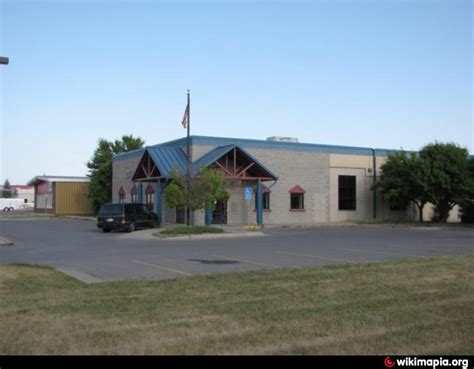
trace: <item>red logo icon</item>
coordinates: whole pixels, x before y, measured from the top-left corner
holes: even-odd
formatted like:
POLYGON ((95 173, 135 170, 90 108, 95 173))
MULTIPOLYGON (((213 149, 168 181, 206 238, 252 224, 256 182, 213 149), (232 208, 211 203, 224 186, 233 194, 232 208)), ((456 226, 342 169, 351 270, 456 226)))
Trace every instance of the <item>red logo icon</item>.
POLYGON ((387 357, 384 359, 384 363, 387 368, 391 368, 394 367, 395 363, 396 362, 392 361, 390 357, 387 357))

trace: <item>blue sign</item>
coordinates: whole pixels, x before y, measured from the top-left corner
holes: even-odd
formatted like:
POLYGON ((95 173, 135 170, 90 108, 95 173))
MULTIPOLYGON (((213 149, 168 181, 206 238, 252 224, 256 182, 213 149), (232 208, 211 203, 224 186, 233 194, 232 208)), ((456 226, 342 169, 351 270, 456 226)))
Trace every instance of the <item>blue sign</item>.
POLYGON ((253 199, 253 189, 250 187, 245 187, 244 190, 245 200, 247 200, 249 201, 253 199))

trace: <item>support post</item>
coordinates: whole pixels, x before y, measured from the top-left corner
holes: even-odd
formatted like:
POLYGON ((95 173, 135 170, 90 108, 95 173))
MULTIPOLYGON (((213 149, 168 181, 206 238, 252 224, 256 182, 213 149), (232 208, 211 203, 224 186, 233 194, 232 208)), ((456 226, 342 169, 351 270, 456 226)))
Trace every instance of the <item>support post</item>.
POLYGON ((143 185, 141 181, 139 182, 138 183, 138 203, 143 203, 143 185))
POLYGON ((263 196, 261 180, 259 179, 257 183, 257 195, 256 193, 257 199, 257 223, 258 225, 262 225, 263 223, 263 196))
POLYGON ((213 219, 213 215, 212 210, 210 204, 206 205, 205 214, 205 224, 208 225, 212 224, 213 219))
POLYGON ((155 212, 158 216, 159 221, 162 225, 164 223, 162 217, 162 191, 163 187, 161 181, 157 181, 156 183, 155 190, 155 212))
POLYGON ((373 159, 373 218, 376 219, 377 217, 377 198, 376 183, 377 185, 376 178, 377 173, 376 170, 376 156, 375 149, 372 149, 373 159))
MULTIPOLYGON (((187 156, 187 165, 186 178, 187 188, 188 194, 190 189, 191 173, 191 165, 192 161, 191 154, 191 150, 190 127, 190 92, 191 91, 187 90, 187 128, 186 152, 187 156)), ((191 226, 191 212, 188 206, 186 209, 186 222, 187 226, 191 226)))

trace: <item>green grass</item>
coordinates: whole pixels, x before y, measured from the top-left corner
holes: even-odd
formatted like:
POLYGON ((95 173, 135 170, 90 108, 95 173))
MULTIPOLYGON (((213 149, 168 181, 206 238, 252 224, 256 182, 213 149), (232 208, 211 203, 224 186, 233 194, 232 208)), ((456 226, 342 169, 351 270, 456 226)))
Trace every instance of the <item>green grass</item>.
POLYGON ((194 235, 212 233, 224 233, 223 229, 210 226, 178 226, 169 228, 155 234, 155 235, 160 236, 171 236, 190 235, 194 235))
POLYGON ((0 354, 206 354, 221 353, 278 354, 474 354, 474 256, 465 255, 382 263, 331 266, 319 268, 271 269, 253 272, 220 274, 159 281, 132 281, 85 285, 49 268, 12 265, 0 266, 0 354))

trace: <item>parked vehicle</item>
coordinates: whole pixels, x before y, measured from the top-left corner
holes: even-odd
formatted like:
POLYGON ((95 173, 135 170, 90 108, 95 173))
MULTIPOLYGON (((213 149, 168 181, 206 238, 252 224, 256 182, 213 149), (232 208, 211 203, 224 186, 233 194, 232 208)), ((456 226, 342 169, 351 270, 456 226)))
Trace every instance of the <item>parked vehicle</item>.
POLYGON ((157 228, 160 224, 160 220, 157 214, 149 210, 145 204, 129 203, 110 203, 102 205, 97 218, 97 227, 101 229, 104 232, 108 232, 111 230, 120 230, 130 232, 134 232, 137 228, 146 227, 157 228))
POLYGON ((0 198, 0 210, 4 211, 4 212, 8 211, 21 210, 26 210, 30 209, 30 210, 34 207, 34 203, 28 203, 26 199, 18 198, 0 198))

